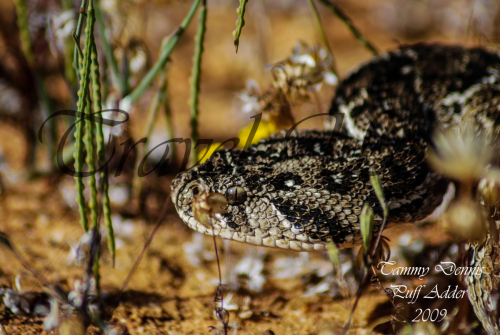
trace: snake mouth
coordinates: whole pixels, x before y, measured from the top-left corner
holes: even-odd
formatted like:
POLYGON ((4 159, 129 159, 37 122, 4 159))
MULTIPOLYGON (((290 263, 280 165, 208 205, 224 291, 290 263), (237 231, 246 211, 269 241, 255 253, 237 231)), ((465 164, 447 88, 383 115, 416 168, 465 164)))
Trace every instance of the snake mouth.
POLYGON ((193 197, 200 192, 209 192, 210 190, 208 186, 201 180, 197 179, 192 179, 192 175, 188 170, 177 175, 172 183, 171 188, 171 194, 173 202, 177 212, 181 214, 183 205, 187 205, 192 206, 193 197), (190 202, 186 203, 182 196, 187 196, 191 198, 190 202))

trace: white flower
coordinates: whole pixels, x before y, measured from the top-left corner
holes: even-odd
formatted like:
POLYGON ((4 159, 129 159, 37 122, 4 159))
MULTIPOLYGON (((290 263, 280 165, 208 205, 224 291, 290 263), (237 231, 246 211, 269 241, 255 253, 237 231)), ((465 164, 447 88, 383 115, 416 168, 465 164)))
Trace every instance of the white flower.
POLYGON ((323 81, 327 84, 331 86, 334 86, 338 84, 338 79, 336 75, 332 72, 324 72, 323 75, 323 81))
POLYGON ((111 202, 119 206, 122 206, 126 204, 130 197, 130 191, 129 187, 125 184, 123 183, 119 183, 121 184, 111 185, 109 188, 109 197, 111 202))
POLYGON ((30 312, 29 304, 26 298, 19 292, 6 288, 8 289, 0 289, 0 295, 3 295, 3 301, 6 307, 10 309, 12 313, 16 314, 22 314, 24 313, 29 314, 30 312))
POLYGON ((225 310, 236 310, 240 307, 231 301, 234 294, 230 293, 222 300, 222 308, 225 310))
POLYGON ((292 54, 290 57, 290 58, 294 63, 298 64, 302 64, 308 66, 308 67, 313 68, 316 66, 316 62, 312 56, 308 54, 292 54))
POLYGON ((87 259, 87 257, 90 251, 92 240, 93 242, 93 235, 92 231, 88 231, 88 232, 83 234, 75 246, 70 244, 70 252, 68 256, 68 263, 74 263, 78 265, 82 265, 87 259))
POLYGON ((265 282, 265 278, 262 273, 264 266, 263 260, 266 254, 265 251, 259 251, 257 252, 252 249, 250 249, 246 256, 236 265, 234 270, 237 275, 245 275, 248 279, 248 288, 252 291, 258 292, 262 291, 263 287, 262 287, 265 282))
POLYGON ((130 61, 130 68, 133 73, 138 73, 144 70, 145 65, 146 67, 147 61, 147 54, 142 50, 138 50, 135 54, 130 61))
POLYGON ((185 254, 185 256, 189 263, 194 267, 200 266, 203 261, 210 261, 215 258, 213 253, 206 249, 203 242, 203 235, 199 233, 193 234, 193 238, 192 242, 184 243, 183 247, 185 254))
POLYGON ((332 69, 332 65, 333 61, 331 56, 324 48, 317 46, 310 47, 303 42, 298 42, 289 58, 274 65, 273 72, 275 79, 274 85, 282 90, 292 97, 306 100, 309 99, 308 91, 318 91, 323 83, 330 85, 336 85, 338 80, 332 69))
MULTIPOLYGON (((52 21, 52 25, 49 27, 53 28, 53 32, 55 39, 55 46, 51 43, 50 47, 53 49, 54 46, 57 50, 51 50, 56 56, 58 50, 64 50, 69 37, 71 36, 76 27, 76 23, 72 9, 67 11, 63 12, 56 15, 52 15, 50 18, 52 21)), ((51 34, 50 30, 47 30, 47 34, 51 34)), ((48 38, 49 41, 54 39, 48 38)))
POLYGON ((246 87, 244 91, 238 94, 239 99, 243 102, 242 111, 245 113, 257 113, 261 111, 261 107, 260 103, 261 99, 261 94, 258 85, 255 81, 251 79, 247 81, 246 87))
POLYGON ((133 237, 134 230, 135 228, 133 223, 132 220, 128 219, 124 219, 119 215, 113 215, 112 218, 112 223, 113 229, 115 236, 119 236, 129 238, 133 237))
POLYGON ((428 160, 431 166, 437 171, 455 180, 477 182, 483 177, 494 155, 494 149, 488 136, 485 132, 479 131, 475 125, 471 123, 467 123, 462 126, 453 127, 443 131, 439 131, 435 134, 434 139, 437 151, 431 150, 428 156, 428 160))

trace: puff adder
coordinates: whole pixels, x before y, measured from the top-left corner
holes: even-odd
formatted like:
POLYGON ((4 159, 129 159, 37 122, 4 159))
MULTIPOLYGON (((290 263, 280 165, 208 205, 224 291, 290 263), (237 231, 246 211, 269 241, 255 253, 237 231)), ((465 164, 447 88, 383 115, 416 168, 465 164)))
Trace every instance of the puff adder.
MULTIPOLYGON (((172 185, 172 199, 181 218, 189 227, 203 233, 257 245, 303 251, 324 250, 328 242, 334 242, 339 249, 361 244, 359 217, 363 204, 369 202, 375 213, 374 232, 377 233, 382 222, 382 212, 369 181, 369 169, 374 168, 379 176, 389 207, 389 221, 391 225, 425 219, 440 205, 449 182, 430 170, 425 162, 426 152, 431 144, 431 136, 435 129, 460 123, 464 116, 471 117, 482 127, 498 132, 500 121, 500 55, 480 48, 468 48, 435 44, 414 44, 376 57, 352 72, 338 87, 329 114, 344 113, 344 120, 341 132, 309 130, 293 131, 287 138, 286 132, 279 132, 243 151, 217 151, 206 163, 178 175, 172 185), (194 194, 201 191, 221 193, 228 199, 227 213, 215 215, 212 221, 214 230, 195 220, 192 208, 194 194)), ((468 282, 474 291, 469 296, 476 312, 489 332, 498 332, 498 318, 492 310, 491 295, 498 288, 497 272, 484 273, 494 285, 482 285, 487 279, 469 278, 468 282)), ((483 246, 475 246, 472 260, 476 265, 486 259, 483 246)), ((489 245, 486 256, 491 259, 499 247, 489 245)))

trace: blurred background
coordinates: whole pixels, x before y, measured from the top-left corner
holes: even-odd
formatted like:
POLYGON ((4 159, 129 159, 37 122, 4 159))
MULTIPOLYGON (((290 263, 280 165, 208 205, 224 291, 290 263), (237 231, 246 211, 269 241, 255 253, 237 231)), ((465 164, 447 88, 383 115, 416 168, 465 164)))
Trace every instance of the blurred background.
MULTIPOLYGON (((70 290, 82 270, 71 261, 71 246, 77 243, 82 233, 78 217, 74 179, 61 172, 54 160, 54 149, 72 121, 70 117, 61 117, 41 132, 43 144, 37 138, 39 129, 46 118, 55 111, 76 109, 77 79, 72 63, 74 41, 72 37, 80 3, 69 0, 53 1, 21 1, 1 0, 0 5, 0 228, 32 263, 52 281, 70 290), (21 31, 20 7, 26 18, 27 31, 21 31)), ((254 113, 244 112, 247 101, 242 96, 250 79, 264 92, 271 86, 273 65, 288 59, 300 40, 312 47, 323 43, 308 1, 258 0, 248 2, 237 54, 232 40, 239 1, 208 0, 208 17, 201 68, 199 136, 221 142, 237 136, 243 128, 252 124, 254 113)), ((150 333, 199 333, 216 324, 211 307, 218 276, 211 239, 192 233, 171 209, 113 316, 132 330, 150 333)), ((250 277, 249 263, 241 264, 243 275, 227 274, 258 286, 246 287, 250 301, 240 297, 230 320, 245 334, 260 334, 270 328, 277 334, 313 333, 343 325, 350 305, 348 300, 331 300, 330 295, 344 298, 351 295, 349 287, 318 289, 331 265, 327 258, 317 254, 308 260, 276 250, 261 250, 245 245, 225 245, 221 243, 225 260, 224 269, 245 259, 256 267, 250 277), (247 279, 260 277, 263 282, 260 286, 247 279), (333 291, 327 298, 320 294, 333 291), (289 273, 284 269, 297 268, 289 273)), ((337 4, 379 52, 397 49, 400 45, 424 41, 496 48, 500 38, 500 2, 496 0, 373 0, 357 1, 337 0, 337 4)), ((184 145, 176 146, 176 156, 170 157, 171 173, 160 177, 154 172, 142 179, 139 194, 134 193, 134 172, 141 157, 135 150, 121 162, 125 141, 131 138, 134 143, 146 135, 151 105, 161 85, 161 78, 154 81, 141 97, 127 109, 131 119, 120 129, 112 129, 116 140, 107 150, 115 149, 117 154, 110 167, 109 188, 117 248, 116 267, 112 268, 109 254, 102 254, 102 288, 112 298, 116 295, 149 234, 168 195, 171 181, 179 169, 184 151, 184 145)), ((157 60, 163 38, 173 33, 193 3, 185 0, 128 0, 122 1, 104 0, 99 2, 112 51, 130 93, 157 60)), ((161 105, 149 138, 148 148, 174 137, 191 137, 189 100, 196 22, 196 15, 171 55, 166 79, 169 102, 161 105)), ((317 6, 340 80, 373 55, 328 8, 317 2, 317 6)), ((6 251, 0 254, 0 286, 13 287, 16 276, 20 278, 23 291, 41 291, 40 284, 6 251)), ((336 89, 332 82, 323 84, 316 97, 292 101, 291 110, 296 121, 327 109, 336 89)), ((114 82, 104 54, 102 40, 98 38, 97 43, 103 89, 103 108, 116 108, 124 94, 114 82)), ((361 333, 369 327, 366 317, 386 296, 379 294, 362 306, 352 330, 361 333)), ((41 331, 41 321, 27 326, 25 319, 7 321, 1 322, 27 333, 41 331)), ((394 229, 395 240, 409 246, 415 235, 404 235, 400 242, 402 230, 394 229)), ((302 128, 323 128, 324 120, 316 118, 302 124, 302 128)), ((155 166, 163 153, 156 152, 149 157, 149 169, 155 166)), ((416 236, 434 238, 431 232, 419 232, 416 236)), ((71 148, 68 144, 66 159, 71 164, 71 148)), ((343 256, 347 263, 354 255, 347 253, 343 256)))

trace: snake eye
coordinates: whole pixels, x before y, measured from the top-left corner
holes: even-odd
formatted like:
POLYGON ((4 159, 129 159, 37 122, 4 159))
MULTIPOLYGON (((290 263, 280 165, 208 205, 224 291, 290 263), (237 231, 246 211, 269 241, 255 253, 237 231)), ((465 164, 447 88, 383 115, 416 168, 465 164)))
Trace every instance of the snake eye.
POLYGON ((234 205, 243 203, 246 199, 246 192, 243 188, 238 186, 233 186, 235 187, 230 187, 226 192, 226 197, 229 203, 229 204, 234 205))
POLYGON ((192 190, 193 195, 196 195, 200 193, 200 188, 198 187, 194 187, 192 190))

